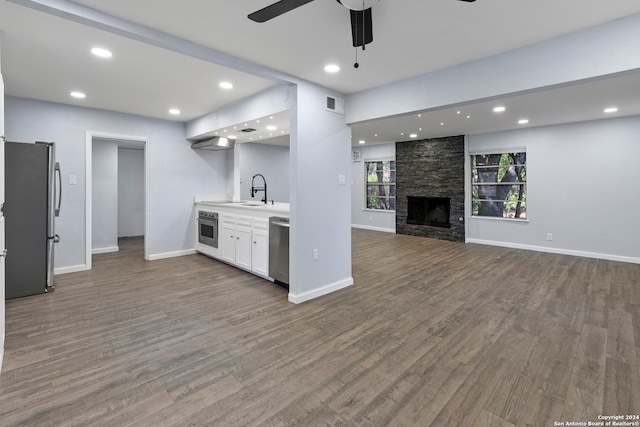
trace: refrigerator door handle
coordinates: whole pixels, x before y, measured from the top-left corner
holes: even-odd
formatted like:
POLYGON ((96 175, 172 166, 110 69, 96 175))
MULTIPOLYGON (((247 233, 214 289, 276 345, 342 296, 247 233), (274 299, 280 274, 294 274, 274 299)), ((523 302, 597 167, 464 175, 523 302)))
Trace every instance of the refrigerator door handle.
POLYGON ((58 196, 57 205, 55 209, 55 216, 58 217, 60 213, 61 206, 62 192, 62 179, 60 166, 58 162, 56 162, 55 166, 55 170, 57 178, 57 190, 58 196))

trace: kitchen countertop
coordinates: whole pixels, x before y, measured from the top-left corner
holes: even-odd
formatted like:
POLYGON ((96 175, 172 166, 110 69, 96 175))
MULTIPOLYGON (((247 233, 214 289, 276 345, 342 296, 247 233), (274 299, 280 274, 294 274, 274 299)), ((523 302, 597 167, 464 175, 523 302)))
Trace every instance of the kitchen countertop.
POLYGON ((240 210, 248 212, 264 212, 284 214, 288 215, 290 211, 290 207, 289 203, 282 203, 278 202, 265 204, 256 200, 233 201, 227 200, 205 200, 197 198, 194 201, 196 205, 201 205, 210 207, 227 208, 231 208, 235 210, 240 210))

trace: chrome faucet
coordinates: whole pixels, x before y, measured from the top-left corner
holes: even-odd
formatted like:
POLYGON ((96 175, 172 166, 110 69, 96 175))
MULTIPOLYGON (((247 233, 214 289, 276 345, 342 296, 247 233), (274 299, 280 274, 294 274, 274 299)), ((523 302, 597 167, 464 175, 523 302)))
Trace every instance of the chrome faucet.
POLYGON ((266 203, 267 205, 267 185, 266 180, 262 174, 255 174, 252 178, 251 197, 253 198, 255 194, 259 191, 264 191, 264 198, 260 201, 266 203), (258 178, 258 176, 262 178, 264 185, 263 187, 255 187, 254 185, 254 181, 257 176, 258 178))

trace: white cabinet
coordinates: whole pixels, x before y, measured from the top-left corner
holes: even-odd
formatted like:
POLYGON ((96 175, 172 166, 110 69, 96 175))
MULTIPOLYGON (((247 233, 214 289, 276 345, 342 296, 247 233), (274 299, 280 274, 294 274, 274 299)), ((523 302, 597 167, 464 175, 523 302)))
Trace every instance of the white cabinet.
POLYGON ((222 241, 220 242, 222 246, 222 259, 237 266, 250 270, 252 266, 252 243, 251 239, 252 235, 252 217, 243 215, 222 214, 222 241))
POLYGON ((254 274, 269 279, 269 221, 272 216, 288 216, 288 204, 285 211, 280 205, 272 209, 272 204, 264 207, 246 206, 236 206, 232 203, 203 202, 200 204, 196 203, 196 211, 201 210, 218 212, 218 248, 212 251, 207 247, 199 248, 196 241, 196 250, 210 257, 220 260, 254 274))
POLYGON ((269 257, 268 253, 269 249, 268 218, 253 218, 252 239, 252 271, 259 275, 268 276, 268 269, 269 257))

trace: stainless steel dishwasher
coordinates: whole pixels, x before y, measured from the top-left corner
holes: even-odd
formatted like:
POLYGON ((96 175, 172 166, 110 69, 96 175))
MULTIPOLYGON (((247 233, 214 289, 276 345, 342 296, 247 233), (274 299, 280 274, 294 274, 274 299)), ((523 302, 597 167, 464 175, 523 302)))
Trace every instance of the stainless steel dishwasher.
POLYGON ((281 217, 270 217, 269 224, 269 276, 273 278, 275 283, 287 289, 289 288, 289 228, 290 230, 289 218, 281 217))

